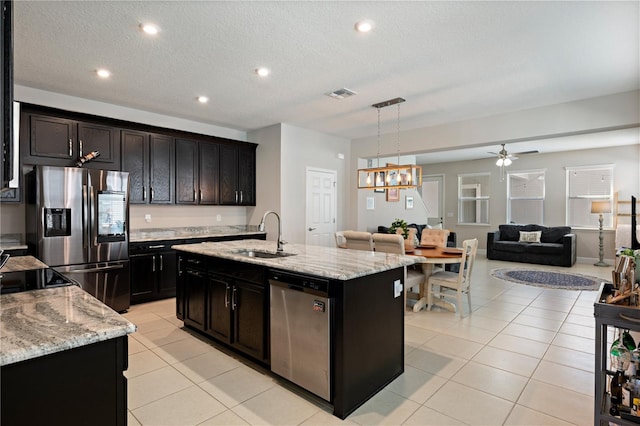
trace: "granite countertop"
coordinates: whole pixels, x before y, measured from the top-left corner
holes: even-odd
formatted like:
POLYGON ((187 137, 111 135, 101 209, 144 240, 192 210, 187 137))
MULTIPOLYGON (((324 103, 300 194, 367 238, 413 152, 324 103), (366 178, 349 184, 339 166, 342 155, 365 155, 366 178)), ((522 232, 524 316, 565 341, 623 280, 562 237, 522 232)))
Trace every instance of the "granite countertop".
POLYGON ((176 245, 172 246, 176 250, 248 263, 257 264, 289 271, 313 275, 333 279, 348 280, 412 264, 417 260, 413 257, 395 254, 296 244, 287 244, 283 249, 288 253, 296 253, 292 256, 272 259, 249 257, 237 253, 241 250, 246 249, 276 252, 276 243, 272 241, 252 240, 247 240, 176 245))
POLYGON ((67 286, 1 295, 0 296, 0 366, 6 365, 122 336, 136 331, 136 326, 104 304, 77 286, 67 286))
POLYGON ((24 243, 22 234, 0 234, 0 249, 5 250, 25 250, 29 247, 24 243))
POLYGON ((217 237, 241 235, 263 235, 265 232, 258 231, 257 226, 251 225, 234 225, 232 226, 214 226, 192 227, 160 228, 152 228, 135 230, 131 230, 129 236, 129 242, 141 242, 196 238, 217 237))
POLYGON ((26 255, 28 256, 14 256, 10 257, 5 265, 0 269, 0 273, 3 272, 11 272, 38 269, 48 268, 48 266, 36 258, 32 256, 26 255))

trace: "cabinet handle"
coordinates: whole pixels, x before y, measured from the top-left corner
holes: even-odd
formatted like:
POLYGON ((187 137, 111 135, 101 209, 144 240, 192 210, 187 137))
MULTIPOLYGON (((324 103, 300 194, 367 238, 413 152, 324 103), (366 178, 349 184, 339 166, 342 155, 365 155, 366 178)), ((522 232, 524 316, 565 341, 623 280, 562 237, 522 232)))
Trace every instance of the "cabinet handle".
POLYGON ((159 255, 160 261, 160 271, 163 271, 163 255, 161 254, 159 255))
POLYGON ((240 191, 240 204, 244 203, 243 202, 243 191, 240 191))
POLYGON ((145 201, 146 197, 146 187, 143 186, 142 189, 142 201, 145 201))
POLYGON ((238 202, 238 192, 236 189, 235 194, 235 201, 237 205, 238 202))
POLYGON ((154 190, 151 186, 150 188, 150 200, 149 200, 150 202, 153 201, 154 197, 154 190))
POLYGON ((225 293, 225 308, 228 308, 229 304, 229 290, 230 288, 228 284, 226 284, 225 293))
POLYGON ((194 271, 190 270, 186 270, 187 274, 195 276, 199 278, 201 278, 203 277, 201 273, 194 271))
POLYGON ((232 310, 235 310, 237 306, 237 289, 234 285, 233 287, 232 300, 232 310))
POLYGON ((79 157, 82 157, 83 155, 83 144, 82 140, 79 140, 79 157))
POLYGON ((182 257, 178 258, 178 276, 182 276, 182 257))
POLYGON ((71 138, 70 138, 68 142, 69 156, 70 157, 72 157, 73 153, 72 152, 73 146, 73 142, 71 138))
POLYGON ((163 244, 159 245, 152 245, 148 246, 148 249, 154 249, 165 248, 165 245, 163 244))
POLYGON ((156 256, 154 255, 153 254, 152 270, 152 272, 156 272, 156 256))
POLYGON ((202 190, 199 190, 199 201, 202 201, 202 190))

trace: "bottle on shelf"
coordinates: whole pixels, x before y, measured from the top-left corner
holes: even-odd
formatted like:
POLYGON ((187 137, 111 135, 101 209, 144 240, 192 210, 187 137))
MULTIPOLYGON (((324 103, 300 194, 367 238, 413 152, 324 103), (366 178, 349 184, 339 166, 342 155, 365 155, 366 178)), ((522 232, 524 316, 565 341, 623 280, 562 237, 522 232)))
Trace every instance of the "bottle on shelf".
POLYGON ((82 167, 85 163, 94 159, 101 155, 99 151, 92 151, 81 157, 79 159, 76 163, 77 168, 78 167, 82 167))

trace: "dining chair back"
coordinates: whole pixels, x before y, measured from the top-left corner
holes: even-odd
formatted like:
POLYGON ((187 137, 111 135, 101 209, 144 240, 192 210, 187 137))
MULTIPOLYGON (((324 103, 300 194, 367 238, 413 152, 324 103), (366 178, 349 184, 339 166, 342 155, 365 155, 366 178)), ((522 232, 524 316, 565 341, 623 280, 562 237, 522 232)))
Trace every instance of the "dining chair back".
POLYGON ((470 315, 471 313, 471 301, 470 292, 472 271, 477 251, 478 241, 477 239, 464 240, 462 246, 463 253, 458 272, 442 271, 434 273, 427 278, 427 301, 430 311, 434 303, 434 297, 438 297, 442 299, 446 297, 454 297, 446 290, 455 290, 456 310, 462 318, 463 314, 462 295, 466 293, 468 301, 470 315), (438 291, 435 290, 435 286, 439 286, 438 291))
MULTIPOLYGON (((380 252, 399 254, 405 254, 405 244, 404 239, 401 234, 394 234, 374 233, 372 238, 374 243, 375 251, 380 252)), ((407 296, 407 292, 424 284, 426 276, 422 271, 422 268, 415 268, 414 265, 409 265, 404 267, 404 305, 406 308, 407 296)))
POLYGON ((420 245, 434 245, 440 247, 447 247, 447 241, 450 231, 445 229, 423 229, 421 236, 420 245))
POLYGON ((339 248, 347 248, 346 245, 346 240, 344 236, 342 231, 339 231, 335 232, 335 237, 336 247, 339 248))
POLYGON ((360 250, 373 251, 374 248, 373 243, 372 234, 368 232, 354 231, 343 231, 342 233, 345 239, 345 244, 347 249, 353 249, 360 250))

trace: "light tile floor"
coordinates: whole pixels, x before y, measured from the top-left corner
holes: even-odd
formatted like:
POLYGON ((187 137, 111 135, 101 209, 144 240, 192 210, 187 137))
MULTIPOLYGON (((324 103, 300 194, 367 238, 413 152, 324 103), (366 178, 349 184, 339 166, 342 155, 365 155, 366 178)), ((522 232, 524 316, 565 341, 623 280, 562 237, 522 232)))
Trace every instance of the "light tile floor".
POLYGON ((134 306, 124 315, 139 327, 129 338, 128 401, 129 425, 314 425, 349 424, 372 425, 593 425, 594 363, 594 330, 593 305, 598 291, 564 291, 508 283, 493 278, 488 274, 493 268, 521 266, 575 272, 609 279, 611 269, 579 263, 570 269, 492 261, 478 255, 472 278, 472 314, 461 319, 454 313, 442 310, 407 312, 405 319, 405 373, 343 421, 333 416, 328 405, 280 382, 269 373, 186 329, 175 317, 175 298, 134 306))

